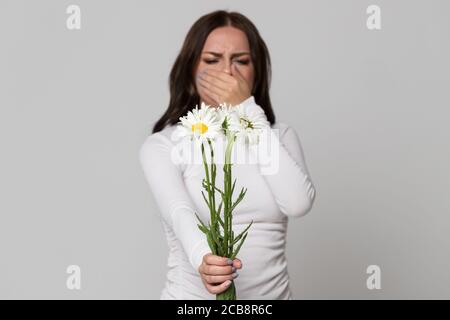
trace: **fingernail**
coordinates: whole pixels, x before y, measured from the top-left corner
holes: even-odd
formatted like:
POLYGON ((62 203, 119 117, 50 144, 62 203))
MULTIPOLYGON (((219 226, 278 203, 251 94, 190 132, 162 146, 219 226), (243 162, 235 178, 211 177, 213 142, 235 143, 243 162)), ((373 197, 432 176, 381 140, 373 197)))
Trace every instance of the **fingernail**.
POLYGON ((232 267, 232 272, 235 272, 236 270, 236 268, 234 267, 232 267))
POLYGON ((231 265, 233 262, 230 258, 227 260, 227 264, 231 265))
POLYGON ((229 286, 231 283, 230 279, 229 281, 228 279, 225 283, 225 286, 229 286))
POLYGON ((236 272, 235 272, 232 274, 233 278, 237 278, 238 277, 238 273, 236 272))

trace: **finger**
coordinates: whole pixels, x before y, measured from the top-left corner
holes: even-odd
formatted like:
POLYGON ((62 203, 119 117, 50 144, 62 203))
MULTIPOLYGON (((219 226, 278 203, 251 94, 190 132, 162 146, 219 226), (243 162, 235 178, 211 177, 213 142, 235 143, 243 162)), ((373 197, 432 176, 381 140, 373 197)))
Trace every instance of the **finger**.
POLYGON ((203 87, 208 89, 218 95, 221 95, 225 93, 226 91, 223 89, 210 82, 205 80, 206 79, 198 79, 198 84, 203 87))
POLYGON ((230 265, 228 266, 222 266, 212 265, 206 264, 203 269, 203 273, 207 275, 227 275, 233 273, 236 269, 230 265))
POLYGON ((223 102, 221 98, 219 98, 223 95, 217 91, 213 91, 211 86, 199 83, 200 87, 201 87, 203 92, 208 96, 214 100, 218 105, 223 102))
POLYGON ((236 258, 233 260, 233 264, 232 264, 235 268, 240 269, 242 268, 242 261, 239 259, 236 258))
MULTIPOLYGON (((215 97, 213 97, 214 94, 209 91, 209 90, 198 83, 198 87, 199 93, 200 93, 209 99, 209 100, 213 102, 212 104, 216 104, 217 105, 219 104, 215 97)), ((209 104, 211 104, 210 102, 209 104)))
POLYGON ((207 83, 200 83, 199 81, 199 86, 204 90, 202 91, 206 92, 218 102, 220 103, 223 102, 221 97, 227 96, 226 95, 226 93, 215 87, 207 83))
POLYGON ((233 78, 231 75, 223 71, 216 70, 212 69, 208 69, 208 70, 205 74, 209 76, 213 77, 223 82, 228 85, 231 84, 232 84, 233 78))
POLYGON ((216 105, 218 104, 216 100, 212 97, 202 88, 201 93, 202 91, 202 95, 207 99, 205 99, 205 103, 211 106, 212 105, 216 105))
POLYGON ((206 74, 204 74, 200 76, 199 75, 198 80, 203 82, 204 83, 209 83, 221 89, 221 90, 225 90, 231 85, 213 76, 206 74))
POLYGON ((210 293, 214 294, 218 294, 226 290, 231 283, 231 282, 232 281, 228 280, 219 285, 214 286, 207 283, 205 283, 205 285, 210 293))
POLYGON ((232 280, 236 278, 238 275, 236 272, 235 273, 228 275, 213 276, 211 275, 204 275, 204 278, 207 283, 212 284, 220 284, 228 280, 232 280))
POLYGON ((232 264, 232 260, 226 257, 222 257, 217 255, 209 254, 211 255, 205 255, 204 258, 205 263, 212 265, 225 266, 230 265, 232 264))

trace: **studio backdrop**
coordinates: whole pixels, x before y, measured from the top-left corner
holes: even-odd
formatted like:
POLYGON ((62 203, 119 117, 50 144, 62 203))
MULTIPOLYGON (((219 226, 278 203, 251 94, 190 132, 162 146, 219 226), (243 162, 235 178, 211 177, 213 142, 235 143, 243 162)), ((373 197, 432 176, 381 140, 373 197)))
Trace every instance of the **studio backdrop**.
POLYGON ((295 299, 385 299, 450 298, 450 196, 450 125, 450 2, 443 0, 423 1, 351 0, 266 1, 256 0, 234 1, 100 1, 0 0, 0 139, 1 143, 0 192, 0 299, 159 299, 166 278, 168 249, 155 200, 149 189, 139 162, 139 149, 169 103, 168 76, 187 31, 200 16, 219 9, 241 12, 255 24, 265 41, 272 59, 271 100, 277 119, 294 127, 301 141, 309 172, 316 188, 316 198, 312 210, 302 218, 289 220, 286 254, 292 291, 295 299), (73 274, 79 275, 79 287, 71 287, 73 274))

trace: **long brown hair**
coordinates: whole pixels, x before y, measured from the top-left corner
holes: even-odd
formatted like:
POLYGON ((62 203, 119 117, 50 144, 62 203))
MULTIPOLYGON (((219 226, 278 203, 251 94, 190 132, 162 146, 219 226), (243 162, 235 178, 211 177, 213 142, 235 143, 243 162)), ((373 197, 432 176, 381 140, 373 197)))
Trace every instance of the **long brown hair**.
POLYGON ((187 34, 182 47, 171 70, 169 78, 170 98, 169 106, 163 115, 155 124, 153 128, 153 133, 158 132, 164 129, 166 125, 172 125, 177 123, 180 117, 185 115, 196 106, 200 104, 200 98, 195 87, 194 70, 199 60, 205 42, 210 32, 219 27, 227 26, 231 26, 241 30, 246 34, 249 42, 250 52, 254 67, 254 75, 255 79, 252 91, 256 103, 261 106, 271 124, 275 124, 275 116, 272 108, 269 94, 269 90, 271 78, 271 63, 269 53, 266 45, 254 24, 245 16, 237 12, 228 12, 224 10, 217 10, 201 17, 194 23, 187 34))

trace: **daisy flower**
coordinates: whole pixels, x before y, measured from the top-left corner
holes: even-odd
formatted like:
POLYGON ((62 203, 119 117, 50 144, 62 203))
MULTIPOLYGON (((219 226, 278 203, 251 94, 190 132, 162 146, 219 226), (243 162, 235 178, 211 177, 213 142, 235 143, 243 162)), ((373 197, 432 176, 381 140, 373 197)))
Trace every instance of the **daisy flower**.
POLYGON ((247 143, 251 145, 257 144, 259 141, 259 136, 262 134, 263 130, 269 126, 269 123, 266 116, 264 112, 259 112, 262 110, 252 108, 248 108, 248 106, 244 104, 239 104, 233 108, 234 114, 229 117, 229 123, 228 130, 235 132, 236 138, 238 140, 242 143, 247 143))
POLYGON ((196 106, 193 110, 188 112, 186 116, 180 117, 180 124, 182 124, 178 126, 178 133, 180 137, 190 137, 191 141, 193 139, 198 142, 203 143, 209 140, 213 140, 222 133, 222 126, 220 120, 215 109, 212 107, 202 102, 200 109, 196 106))
POLYGON ((232 105, 227 105, 226 103, 222 103, 217 109, 217 113, 224 133, 228 134, 232 133, 230 129, 230 123, 238 121, 238 115, 235 109, 232 105))

